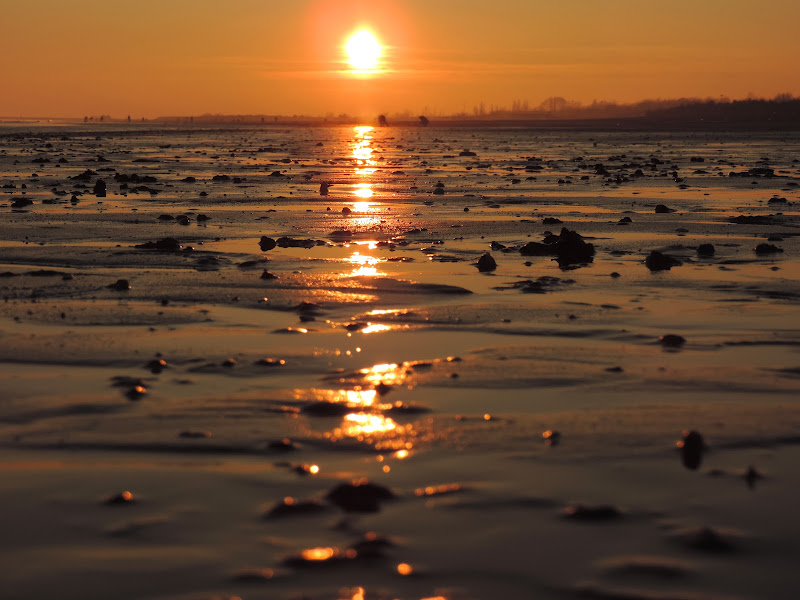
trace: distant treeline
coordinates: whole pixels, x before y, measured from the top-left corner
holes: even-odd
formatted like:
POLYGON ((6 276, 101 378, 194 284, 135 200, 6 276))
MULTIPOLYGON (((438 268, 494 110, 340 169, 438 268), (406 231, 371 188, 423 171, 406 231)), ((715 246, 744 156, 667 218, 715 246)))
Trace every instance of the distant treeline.
POLYGON ((418 116, 411 113, 354 116, 346 114, 320 116, 288 115, 237 115, 205 114, 197 116, 180 116, 160 117, 149 121, 157 123, 206 126, 215 125, 262 125, 299 126, 350 125, 371 122, 377 125, 404 126, 438 125, 443 126, 496 126, 635 128, 657 127, 672 128, 710 128, 800 129, 800 99, 788 94, 782 94, 770 99, 693 99, 647 100, 630 104, 619 104, 611 102, 595 102, 585 105, 558 97, 549 98, 533 109, 524 101, 515 101, 510 109, 491 106, 488 110, 481 104, 470 113, 418 116))

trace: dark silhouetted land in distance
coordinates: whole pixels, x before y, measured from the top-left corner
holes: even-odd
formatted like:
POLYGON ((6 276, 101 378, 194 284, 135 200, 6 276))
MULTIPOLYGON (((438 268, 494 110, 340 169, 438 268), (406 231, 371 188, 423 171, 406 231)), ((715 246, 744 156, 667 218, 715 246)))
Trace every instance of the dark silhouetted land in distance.
MULTIPOLYGON (((533 110, 509 110, 499 109, 487 112, 479 108, 472 113, 429 117, 429 126, 508 127, 604 129, 722 129, 765 130, 800 129, 800 100, 784 94, 771 100, 703 101, 688 100, 650 101, 627 105, 599 103, 584 106, 567 102, 561 98, 552 98, 533 110)), ((163 117, 155 120, 161 122, 189 122, 197 124, 239 123, 250 124, 259 123, 288 125, 351 124, 362 123, 365 119, 346 115, 322 117, 252 115, 244 116, 204 115, 197 117, 163 117)), ((386 118, 387 126, 422 126, 419 117, 405 114, 386 118)), ((382 115, 370 119, 377 123, 382 115)))
POLYGON ((800 130, 800 100, 788 94, 781 94, 772 99, 718 100, 679 99, 669 100, 648 100, 630 104, 600 102, 584 105, 557 97, 548 98, 537 107, 530 110, 526 102, 516 101, 511 108, 476 106, 471 113, 418 115, 407 111, 401 114, 361 115, 342 114, 325 116, 258 114, 243 115, 229 114, 211 114, 157 117, 152 119, 138 118, 118 118, 107 115, 72 118, 33 117, 29 118, 0 117, 0 123, 20 123, 34 121, 49 121, 94 123, 169 124, 207 126, 338 126, 370 123, 382 126, 409 127, 512 127, 556 129, 603 130, 714 130, 763 131, 800 130))

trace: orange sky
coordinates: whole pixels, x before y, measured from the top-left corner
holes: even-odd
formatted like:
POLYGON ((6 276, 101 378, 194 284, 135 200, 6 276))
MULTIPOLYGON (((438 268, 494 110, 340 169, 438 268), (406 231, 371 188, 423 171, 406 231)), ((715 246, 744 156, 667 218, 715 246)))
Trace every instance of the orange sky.
POLYGON ((476 104, 509 106, 517 98, 537 105, 551 95, 587 103, 595 99, 628 102, 651 98, 772 96, 786 92, 800 96, 800 3, 796 0, 673 0, 659 3, 642 0, 571 1, 541 0, 391 0, 383 1, 277 0, 2 0, 0 47, 0 117, 101 115, 147 117, 211 113, 240 114, 374 115, 408 110, 415 114, 470 112, 476 104), (349 35, 366 26, 385 45, 381 73, 357 76, 347 70, 344 47, 349 35))

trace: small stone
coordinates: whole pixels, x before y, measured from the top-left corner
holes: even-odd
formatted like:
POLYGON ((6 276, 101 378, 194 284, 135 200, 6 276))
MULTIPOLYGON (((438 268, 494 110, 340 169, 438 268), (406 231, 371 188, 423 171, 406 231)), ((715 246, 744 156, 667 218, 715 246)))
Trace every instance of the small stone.
POLYGON ((258 360, 254 364, 261 366, 268 366, 273 367, 282 366, 287 362, 283 359, 263 358, 258 360))
POLYGON ((326 495, 326 499, 337 506, 348 512, 377 512, 380 507, 379 502, 394 499, 395 495, 387 488, 376 484, 370 483, 366 480, 360 480, 350 483, 343 483, 338 485, 326 495))
POLYGON ((744 474, 744 478, 747 485, 750 489, 754 489, 756 481, 763 479, 763 475, 759 472, 752 466, 749 466, 744 474))
POLYGON ((581 504, 574 504, 567 507, 562 511, 562 515, 566 518, 577 521, 598 522, 614 520, 622 517, 622 513, 617 507, 610 505, 602 505, 592 506, 581 504))
POLYGON ((288 438, 282 438, 284 439, 271 441, 267 446, 268 450, 285 451, 292 451, 297 449, 297 446, 288 438))
POLYGON ((305 501, 299 501, 291 497, 286 497, 265 512, 264 518, 270 519, 303 516, 324 512, 326 509, 325 505, 313 500, 305 501))
POLYGON ((259 278, 263 280, 268 280, 275 279, 278 277, 277 276, 271 273, 266 270, 264 270, 259 278))
POLYGON ((677 446, 680 450, 682 463, 688 470, 697 470, 702 462, 702 457, 705 450, 705 443, 701 434, 695 431, 684 431, 682 435, 682 439, 677 442, 677 446))
POLYGON ((261 251, 264 252, 274 249, 276 246, 276 240, 270 237, 262 236, 260 239, 259 244, 261 251))
POLYGON ((489 253, 485 253, 485 254, 481 256, 476 265, 480 272, 486 272, 493 271, 497 268, 497 264, 495 260, 489 253))
POLYGON ((778 253, 782 253, 784 250, 772 244, 762 243, 757 245, 755 249, 756 254, 761 255, 773 254, 778 253))
POLYGON ((711 243, 706 243, 698 246, 697 251, 698 256, 705 257, 710 257, 714 256, 715 252, 715 248, 711 243))
POLYGON ((682 262, 670 256, 657 251, 652 251, 645 260, 645 264, 650 271, 670 270, 674 266, 680 266, 682 262))
POLYGON ((110 289, 117 291, 127 291, 131 289, 128 279, 119 279, 114 283, 107 286, 110 289))
POLYGON ((124 505, 131 504, 135 502, 135 498, 131 492, 126 490, 110 497, 105 500, 103 504, 112 506, 115 505, 124 505))
POLYGON ((686 341, 685 338, 679 335, 671 334, 667 334, 660 336, 659 341, 662 346, 670 348, 678 348, 684 345, 686 341))
POLYGON ((662 214, 674 212, 673 210, 662 204, 658 204, 655 208, 655 213, 660 214, 662 214))
POLYGON ((211 438, 212 436, 211 432, 205 431, 185 430, 180 432, 178 437, 186 439, 204 439, 211 438))
POLYGON ((127 390, 126 395, 130 401, 138 401, 148 393, 148 390, 144 386, 140 385, 135 385, 127 390))
POLYGON ((561 435, 560 432, 548 429, 542 433, 542 439, 544 440, 545 444, 552 447, 558 445, 561 439, 561 435))
POLYGON ((155 374, 159 374, 164 369, 168 366, 166 361, 162 359, 153 359, 145 365, 151 372, 155 374))

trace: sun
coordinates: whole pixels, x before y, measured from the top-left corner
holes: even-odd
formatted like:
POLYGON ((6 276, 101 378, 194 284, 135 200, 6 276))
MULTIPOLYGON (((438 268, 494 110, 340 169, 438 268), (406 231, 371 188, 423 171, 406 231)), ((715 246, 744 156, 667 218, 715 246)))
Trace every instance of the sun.
POLYGON ((350 37, 345 47, 348 57, 348 62, 354 69, 359 71, 376 69, 382 52, 382 47, 373 34, 365 30, 361 30, 350 37))

